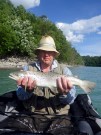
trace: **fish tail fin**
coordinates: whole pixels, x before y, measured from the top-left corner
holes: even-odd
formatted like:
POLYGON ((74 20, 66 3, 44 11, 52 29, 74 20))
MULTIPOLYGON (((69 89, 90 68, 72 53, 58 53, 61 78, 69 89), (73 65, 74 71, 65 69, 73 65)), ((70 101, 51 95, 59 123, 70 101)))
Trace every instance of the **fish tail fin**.
POLYGON ((93 88, 94 88, 96 84, 93 82, 87 81, 83 81, 81 85, 80 86, 86 93, 90 93, 93 88))

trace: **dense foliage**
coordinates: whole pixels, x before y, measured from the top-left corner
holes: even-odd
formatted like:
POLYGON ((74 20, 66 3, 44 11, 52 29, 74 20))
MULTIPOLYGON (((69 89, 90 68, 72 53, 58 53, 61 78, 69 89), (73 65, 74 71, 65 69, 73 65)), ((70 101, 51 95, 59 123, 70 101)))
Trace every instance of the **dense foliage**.
POLYGON ((94 66, 101 67, 101 56, 92 56, 94 57, 88 56, 84 56, 81 58, 83 58, 85 66, 94 66))
POLYGON ((33 14, 32 14, 25 10, 23 6, 19 6, 16 8, 13 6, 9 0, 0 0, 0 58, 4 58, 6 56, 14 56, 18 57, 19 56, 21 57, 26 56, 29 58, 35 58, 34 50, 35 50, 42 35, 47 34, 47 35, 51 35, 55 40, 57 49, 60 53, 60 55, 58 58, 59 61, 64 62, 70 64, 78 65, 83 64, 83 62, 82 58, 75 49, 76 48, 72 48, 71 43, 67 42, 66 39, 61 30, 56 27, 55 24, 48 20, 46 16, 44 15, 40 17, 38 17, 33 14))

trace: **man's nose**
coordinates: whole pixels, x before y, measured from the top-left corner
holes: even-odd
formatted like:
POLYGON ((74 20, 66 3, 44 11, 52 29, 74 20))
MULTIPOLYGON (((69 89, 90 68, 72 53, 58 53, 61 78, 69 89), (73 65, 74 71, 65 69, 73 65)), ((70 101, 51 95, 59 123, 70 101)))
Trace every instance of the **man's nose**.
POLYGON ((47 51, 44 52, 45 55, 49 55, 49 52, 47 51))

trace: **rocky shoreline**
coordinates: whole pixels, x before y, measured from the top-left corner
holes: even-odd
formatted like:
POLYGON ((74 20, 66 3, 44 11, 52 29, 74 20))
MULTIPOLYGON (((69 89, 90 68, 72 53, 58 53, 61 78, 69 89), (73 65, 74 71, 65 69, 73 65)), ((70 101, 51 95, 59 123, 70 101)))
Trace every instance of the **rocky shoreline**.
POLYGON ((20 58, 10 57, 8 58, 0 59, 0 69, 3 68, 3 69, 12 68, 21 68, 25 65, 29 63, 28 59, 26 58, 20 58))
MULTIPOLYGON (((23 58, 13 57, 9 57, 1 59, 0 60, 0 69, 4 69, 17 68, 22 68, 23 66, 28 64, 34 62, 34 60, 31 60, 27 58, 23 58)), ((61 63, 62 66, 66 66, 71 67, 71 65, 61 63)))

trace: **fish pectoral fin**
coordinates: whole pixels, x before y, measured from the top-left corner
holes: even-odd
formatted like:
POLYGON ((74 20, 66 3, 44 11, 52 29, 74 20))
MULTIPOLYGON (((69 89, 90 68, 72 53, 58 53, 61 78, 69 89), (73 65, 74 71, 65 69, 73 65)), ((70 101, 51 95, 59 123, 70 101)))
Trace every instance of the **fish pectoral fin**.
POLYGON ((25 88, 25 93, 27 89, 28 82, 26 82, 25 86, 24 90, 25 88))
POLYGON ((55 87, 49 86, 48 87, 48 88, 53 90, 54 88, 55 87))
POLYGON ((54 90, 54 87, 50 86, 48 87, 52 94, 53 92, 54 96, 56 94, 54 90))

